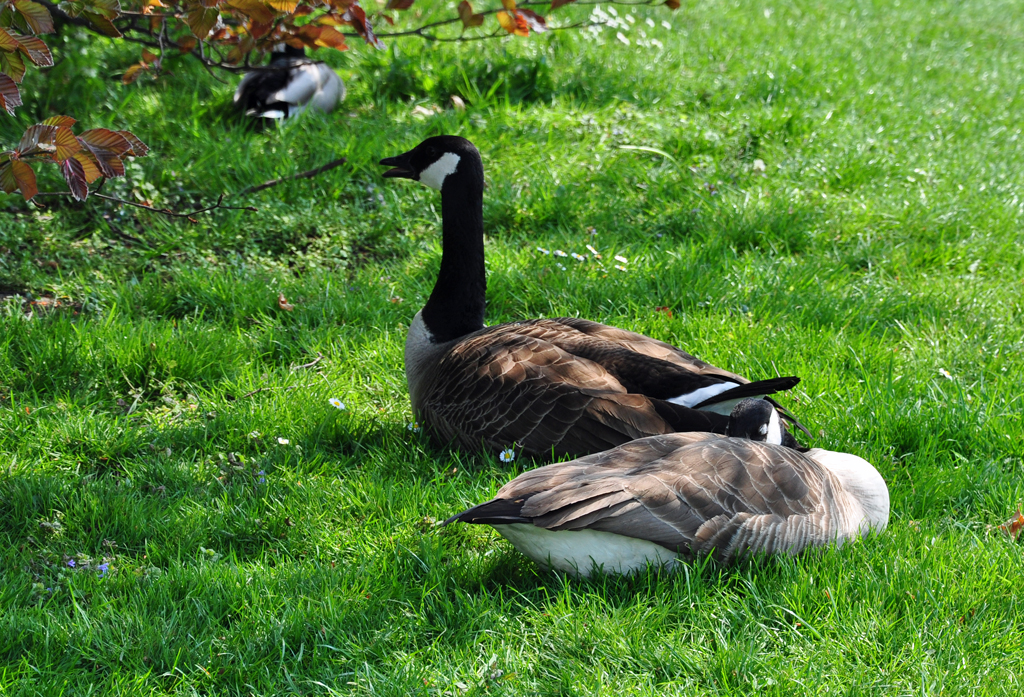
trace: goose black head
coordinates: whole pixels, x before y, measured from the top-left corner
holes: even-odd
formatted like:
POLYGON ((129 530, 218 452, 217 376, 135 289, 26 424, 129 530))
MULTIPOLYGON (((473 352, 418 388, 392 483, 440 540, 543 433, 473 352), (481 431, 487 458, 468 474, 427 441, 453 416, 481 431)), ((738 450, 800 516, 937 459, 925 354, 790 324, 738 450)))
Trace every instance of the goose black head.
POLYGON ((789 435, 783 427, 778 413, 771 403, 763 399, 744 399, 735 406, 731 412, 725 435, 776 444, 783 444, 785 436, 789 435))
POLYGON ((413 149, 403 154, 382 159, 379 164, 393 168, 383 173, 384 178, 405 178, 415 180, 431 188, 441 191, 447 182, 459 182, 461 186, 483 189, 483 170, 480 154, 471 142, 461 137, 444 135, 428 138, 413 149))

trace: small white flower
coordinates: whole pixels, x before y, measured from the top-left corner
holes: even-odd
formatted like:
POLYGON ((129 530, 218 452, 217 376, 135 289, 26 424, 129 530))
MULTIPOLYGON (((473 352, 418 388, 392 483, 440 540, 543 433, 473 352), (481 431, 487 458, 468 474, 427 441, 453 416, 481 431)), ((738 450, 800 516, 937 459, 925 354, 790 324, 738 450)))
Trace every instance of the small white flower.
POLYGON ((513 448, 507 448, 499 454, 499 458, 501 462, 506 463, 513 462, 515 458, 515 454, 513 448))
POLYGON ((344 403, 340 399, 332 397, 328 400, 331 406, 332 406, 339 410, 343 410, 346 408, 344 403))
POLYGON ((613 267, 623 272, 627 271, 626 267, 625 267, 621 265, 616 265, 613 267))
POLYGON ((950 372, 943 368, 939 368, 939 373, 949 380, 950 380, 954 379, 950 372))
POLYGON ((627 264, 628 262, 627 258, 621 255, 615 255, 614 259, 622 263, 623 264, 627 264))
POLYGON ((560 263, 558 263, 557 266, 560 270, 565 271, 566 269, 566 267, 560 263))
POLYGON ((595 258, 599 259, 602 257, 601 256, 598 252, 594 246, 588 244, 587 249, 592 253, 595 258))
POLYGON ((255 439, 261 437, 261 433, 257 430, 254 430, 248 434, 248 437, 251 438, 255 439))
POLYGON ((574 252, 570 255, 576 260, 581 262, 586 260, 587 257, 585 255, 581 255, 577 253, 574 252))
POLYGON ((417 433, 421 431, 421 426, 418 421, 412 421, 407 424, 407 430, 417 433))
POLYGON ((545 255, 549 255, 550 251, 542 247, 537 247, 537 251, 538 251, 545 255))
POLYGON ((560 257, 567 257, 568 255, 567 253, 562 250, 558 249, 557 248, 554 252, 555 256, 560 257))
POLYGON ((282 437, 277 437, 277 442, 281 445, 287 445, 291 442, 287 439, 282 437))

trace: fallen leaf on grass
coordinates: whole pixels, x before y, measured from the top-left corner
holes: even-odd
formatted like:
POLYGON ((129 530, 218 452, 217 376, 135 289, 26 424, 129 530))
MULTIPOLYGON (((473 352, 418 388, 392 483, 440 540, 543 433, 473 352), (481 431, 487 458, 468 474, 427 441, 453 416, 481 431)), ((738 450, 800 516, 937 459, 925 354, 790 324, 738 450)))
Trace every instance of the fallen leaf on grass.
POLYGON ((1019 508, 1012 518, 1004 524, 999 526, 999 529, 1008 534, 1012 539, 1016 540, 1018 536, 1024 528, 1024 515, 1019 508))
POLYGON ((278 306, 281 310, 288 311, 293 311, 294 305, 290 304, 283 293, 279 293, 278 298, 278 306))
POLYGON ((672 318, 673 314, 671 309, 667 306, 658 306, 654 308, 656 312, 660 312, 665 314, 667 318, 672 318))

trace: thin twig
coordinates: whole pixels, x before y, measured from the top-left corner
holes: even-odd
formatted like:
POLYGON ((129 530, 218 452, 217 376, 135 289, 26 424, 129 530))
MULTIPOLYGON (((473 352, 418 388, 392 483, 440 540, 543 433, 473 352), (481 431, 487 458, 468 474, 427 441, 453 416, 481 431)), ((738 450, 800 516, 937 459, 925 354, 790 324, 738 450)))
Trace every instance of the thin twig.
POLYGON ((292 385, 293 386, 279 387, 261 387, 242 395, 242 399, 250 397, 254 395, 263 391, 270 391, 280 389, 286 391, 297 389, 298 386, 292 385))
POLYGON ((311 368, 317 365, 324 357, 319 351, 317 358, 312 361, 308 363, 292 367, 291 370, 296 371, 298 370, 311 368))
POLYGON ((267 181, 261 184, 249 187, 235 194, 237 196, 258 192, 277 185, 286 181, 301 179, 308 179, 335 168, 347 162, 346 158, 340 158, 321 166, 301 173, 267 181))
MULTIPOLYGON (((258 208, 251 206, 228 206, 222 205, 225 194, 219 196, 216 204, 185 213, 176 212, 166 208, 163 209, 102 194, 92 191, 92 196, 113 202, 140 208, 172 217, 185 218, 194 223, 199 222, 193 218, 197 214, 218 209, 231 210, 244 210, 258 212, 258 208)), ((38 192, 35 197, 62 196, 72 196, 71 191, 66 192, 38 192)))

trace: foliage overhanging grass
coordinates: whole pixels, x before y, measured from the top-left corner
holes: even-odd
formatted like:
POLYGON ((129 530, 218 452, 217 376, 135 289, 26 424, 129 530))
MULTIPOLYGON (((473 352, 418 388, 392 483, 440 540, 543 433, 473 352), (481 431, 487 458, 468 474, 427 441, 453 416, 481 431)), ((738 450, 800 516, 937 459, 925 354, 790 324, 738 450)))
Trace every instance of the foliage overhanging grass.
POLYGON ((55 49, 62 63, 28 82, 20 122, 0 121, 0 141, 50 113, 71 113, 91 126, 130 128, 154 148, 108 188, 123 196, 181 208, 344 156, 350 164, 317 179, 289 182, 247 198, 260 214, 220 211, 191 225, 101 203, 33 211, 8 196, 0 206, 0 458, 0 693, 301 694, 1021 694, 1021 547, 994 530, 1024 499, 1022 260, 1022 19, 1014 2, 782 3, 706 0, 679 10, 642 9, 609 30, 460 46, 396 43, 385 56, 361 51, 330 57, 351 89, 341 110, 264 134, 247 132, 227 115, 231 89, 183 62, 163 81, 124 88, 101 79, 130 65, 136 49, 69 33, 55 49), (805 379, 786 401, 816 433, 815 444, 857 453, 874 462, 890 484, 894 511, 889 531, 874 540, 799 557, 582 583, 539 571, 486 530, 435 527, 435 521, 487 496, 519 469, 430 447, 410 431, 401 355, 405 324, 428 294, 438 260, 436 193, 383 179, 375 162, 440 131, 473 138, 485 157, 490 321, 573 313, 658 336, 749 377, 796 373, 805 379), (583 262, 541 255, 537 247, 586 253, 590 243, 604 256, 583 262), (27 311, 26 298, 57 297, 64 309, 27 311), (415 104, 443 107, 434 117, 413 115, 415 104), (448 109, 452 93, 467 100, 465 113, 448 109), (276 307, 279 292, 296 306, 290 313, 276 307))

